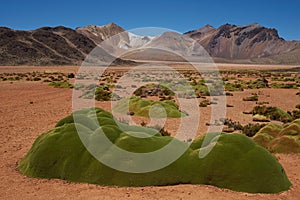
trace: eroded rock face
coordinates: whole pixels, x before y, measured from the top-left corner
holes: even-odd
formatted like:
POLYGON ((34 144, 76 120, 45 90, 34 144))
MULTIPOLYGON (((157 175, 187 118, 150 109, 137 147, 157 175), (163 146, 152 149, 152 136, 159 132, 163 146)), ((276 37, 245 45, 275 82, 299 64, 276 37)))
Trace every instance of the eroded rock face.
POLYGON ((162 136, 153 129, 143 127, 131 126, 115 121, 109 112, 96 108, 96 117, 91 109, 80 110, 58 122, 55 128, 39 136, 28 153, 19 164, 20 171, 27 176, 43 178, 57 178, 75 182, 84 182, 105 185, 130 186, 147 186, 183 184, 207 184, 239 191, 254 193, 277 193, 288 189, 291 185, 282 167, 270 153, 245 136, 238 134, 228 134, 210 133, 206 135, 207 140, 204 146, 204 135, 192 142, 190 146, 186 143, 168 136, 162 136), (172 155, 179 147, 187 150, 173 163, 161 169, 146 173, 129 173, 116 170, 104 165, 92 156, 85 146, 95 150, 101 157, 119 161, 119 166, 134 167, 139 164, 131 156, 124 158, 105 147, 99 137, 105 136, 115 145, 130 152, 141 153, 152 152, 162 148, 173 140, 176 146, 163 154, 154 159, 160 161, 172 155), (81 134, 88 138, 84 146, 78 135, 76 128, 82 130, 81 134), (214 148, 203 158, 199 159, 199 153, 206 151, 212 144, 214 148), (139 135, 153 137, 134 137, 139 135), (76 116, 76 123, 73 122, 76 116))

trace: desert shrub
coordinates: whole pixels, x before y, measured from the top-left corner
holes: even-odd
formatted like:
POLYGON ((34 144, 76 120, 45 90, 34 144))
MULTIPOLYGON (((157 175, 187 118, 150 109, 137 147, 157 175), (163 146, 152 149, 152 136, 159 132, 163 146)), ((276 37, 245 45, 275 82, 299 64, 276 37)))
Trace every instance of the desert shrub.
POLYGON ((222 119, 220 120, 222 123, 230 128, 233 128, 235 130, 242 130, 243 126, 238 122, 235 122, 230 119, 225 118, 227 119, 222 119))
POLYGON ((262 78, 263 79, 259 79, 252 81, 250 81, 246 83, 248 88, 251 89, 257 89, 264 88, 268 87, 268 81, 266 79, 262 78))
POLYGON ((249 137, 253 137, 259 130, 265 126, 265 124, 248 124, 244 126, 243 126, 242 130, 243 134, 244 134, 249 137))
POLYGON ((269 104, 269 102, 263 102, 265 101, 261 102, 256 102, 256 104, 260 105, 269 104))
POLYGON ((252 112, 254 115, 257 114, 265 116, 270 119, 273 120, 285 122, 291 121, 292 119, 291 115, 284 111, 279 108, 275 107, 268 106, 255 106, 252 112))
POLYGON ((147 124, 145 121, 142 121, 140 125, 144 127, 148 125, 147 124))
POLYGON ((162 136, 171 136, 171 132, 170 134, 165 128, 158 125, 156 125, 152 127, 149 127, 159 131, 162 136))
POLYGON ((39 77, 35 77, 34 76, 33 81, 40 81, 42 79, 39 77))
POLYGON ((9 77, 5 80, 11 81, 15 81, 15 77, 9 77))
POLYGON ((116 94, 110 91, 110 87, 113 87, 105 84, 99 85, 95 84, 91 84, 87 86, 81 84, 79 85, 75 85, 75 89, 80 90, 78 89, 82 89, 83 90, 83 94, 80 96, 81 98, 90 99, 94 98, 95 100, 100 101, 104 101, 117 100, 121 98, 116 94))
POLYGON ((286 84, 272 83, 271 86, 271 88, 277 88, 292 89, 297 89, 298 87, 294 84, 286 84))
POLYGON ((204 100, 199 103, 199 107, 206 107, 212 103, 208 100, 206 99, 204 100))
POLYGON ((243 101, 258 101, 258 96, 257 95, 253 95, 248 97, 243 98, 243 101))
POLYGON ((75 78, 75 74, 74 73, 70 73, 66 76, 69 78, 75 78))
POLYGON ((195 91, 195 94, 197 94, 197 96, 220 96, 225 94, 224 84, 223 81, 215 80, 200 80, 195 87, 194 85, 193 87, 195 91))
POLYGON ((224 86, 226 91, 243 91, 244 89, 243 85, 239 83, 232 83, 226 82, 224 86))
POLYGON ((300 110, 292 110, 294 111, 290 112, 290 116, 291 115, 293 119, 299 119, 300 117, 300 110))
POLYGON ((52 86, 56 88, 73 88, 73 85, 67 82, 53 82, 49 83, 49 86, 52 86))
POLYGON ((215 81, 212 83, 213 84, 208 86, 210 95, 213 96, 218 96, 223 95, 225 94, 224 83, 221 81, 215 81))
POLYGON ((75 84, 74 87, 75 90, 83 89, 85 86, 84 84, 75 84))
POLYGON ((229 134, 209 133, 194 140, 191 145, 168 136, 163 137, 154 130, 144 127, 131 126, 117 122, 106 112, 101 109, 97 109, 93 112, 86 109, 74 112, 74 113, 53 129, 44 133, 38 137, 25 157, 19 162, 18 167, 21 172, 27 176, 48 179, 57 178, 74 182, 83 182, 104 185, 127 186, 153 186, 172 185, 180 183, 185 184, 206 184, 238 191, 253 193, 277 193, 288 189, 291 185, 282 167, 273 155, 242 134, 229 134), (94 157, 83 144, 78 135, 76 128, 80 128, 82 136, 88 138, 86 145, 100 158, 117 161, 117 166, 122 166, 131 169, 142 166, 149 167, 149 162, 138 161, 133 157, 123 157, 117 152, 112 151, 104 145, 103 135, 109 139, 111 143, 128 152, 141 153, 155 152, 167 145, 172 141, 175 145, 165 152, 158 154, 151 162, 158 163, 171 156, 179 149, 186 149, 181 156, 168 166, 151 172, 132 173, 117 170, 105 165, 94 157), (212 147, 211 151, 204 158, 199 158, 199 153, 202 155, 212 147), (101 128, 95 125, 95 120, 99 122, 101 128), (96 112, 96 118, 91 114, 96 112), (75 123, 72 117, 77 119, 75 123), (209 140, 204 140, 205 136, 209 140))
POLYGON ((225 95, 228 96, 233 96, 233 94, 229 92, 226 92, 225 95))
POLYGON ((111 100, 111 97, 112 93, 108 90, 103 87, 100 87, 100 86, 96 88, 95 93, 95 100, 100 101, 107 101, 111 100))

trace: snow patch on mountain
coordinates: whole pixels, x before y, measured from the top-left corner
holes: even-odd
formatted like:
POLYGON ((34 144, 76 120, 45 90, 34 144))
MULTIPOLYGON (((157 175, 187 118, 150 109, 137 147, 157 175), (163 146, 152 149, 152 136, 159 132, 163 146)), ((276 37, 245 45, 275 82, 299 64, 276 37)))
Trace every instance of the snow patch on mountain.
POLYGON ((129 43, 123 40, 119 42, 119 48, 125 49, 138 48, 142 47, 149 43, 155 37, 146 36, 142 36, 138 35, 128 32, 129 43))

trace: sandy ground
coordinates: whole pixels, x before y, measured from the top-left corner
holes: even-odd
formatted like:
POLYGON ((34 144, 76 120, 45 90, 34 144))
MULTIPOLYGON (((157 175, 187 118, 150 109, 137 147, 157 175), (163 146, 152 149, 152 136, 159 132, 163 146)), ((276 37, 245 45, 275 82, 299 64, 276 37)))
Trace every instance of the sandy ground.
MULTIPOLYGON (((17 167, 17 163, 27 152, 36 138, 42 133, 53 128, 57 121, 72 112, 72 90, 68 89, 52 88, 43 83, 37 82, 29 82, 21 81, 12 83, 8 82, 0 82, 0 97, 1 101, 0 108, 0 174, 0 199, 7 199, 230 199, 285 199, 300 199, 300 155, 285 155, 281 154, 276 156, 285 169, 289 178, 293 185, 291 189, 282 193, 269 195, 267 194, 252 194, 236 192, 211 186, 199 185, 182 185, 158 187, 129 188, 127 187, 105 187, 96 185, 77 183, 71 183, 60 180, 48 180, 28 178, 19 173, 17 167)), ((278 106, 285 110, 290 110, 294 108, 295 104, 299 103, 299 99, 294 98, 296 90, 281 90, 265 89, 260 97, 262 101, 269 101, 271 105, 278 106)), ((228 117, 241 122, 245 123, 249 121, 248 116, 241 113, 244 110, 251 109, 256 103, 240 101, 245 96, 249 96, 254 90, 234 93, 234 97, 228 97, 227 102, 235 107, 227 109, 228 117)), ((32 68, 8 68, 15 72, 20 72, 20 69, 27 71, 32 68)), ((107 103, 98 103, 103 108, 108 107, 107 103)), ((71 69, 76 71, 76 68, 71 67, 65 71, 69 73, 71 69)), ((41 70, 57 70, 50 67, 41 70)), ((172 129, 171 122, 165 127, 172 129)), ((8 69, 0 68, 0 72, 6 71, 8 69)), ((203 108, 201 111, 205 113, 208 108, 203 108)))

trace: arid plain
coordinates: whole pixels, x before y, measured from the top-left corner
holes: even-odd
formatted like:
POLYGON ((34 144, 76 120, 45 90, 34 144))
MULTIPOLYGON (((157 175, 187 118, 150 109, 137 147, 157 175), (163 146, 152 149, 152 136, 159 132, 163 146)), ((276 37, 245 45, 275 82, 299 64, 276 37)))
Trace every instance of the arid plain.
MULTIPOLYGON (((85 198, 94 199, 215 199, 300 199, 300 154, 274 154, 285 170, 293 186, 287 191, 276 194, 252 194, 233 191, 205 185, 181 185, 154 187, 112 187, 81 183, 72 183, 61 180, 52 180, 29 178, 21 174, 16 165, 26 154, 37 137, 44 132, 51 129, 59 120, 72 113, 72 89, 50 87, 46 81, 7 80, 0 82, 1 115, 0 132, 2 138, 0 148, 1 154, 0 181, 0 196, 4 199, 81 199, 85 198)), ((297 95, 300 89, 261 88, 259 89, 246 89, 242 91, 233 91, 226 97, 228 106, 226 118, 244 125, 252 122, 252 116, 242 112, 249 112, 258 103, 254 101, 242 101, 255 93, 259 95, 259 102, 268 102, 268 106, 275 106, 287 111, 292 111, 300 101, 297 95)), ((7 67, 3 66, 0 70, 0 74, 7 73, 25 74, 34 72, 38 73, 60 73, 64 74, 77 73, 79 67, 29 67, 23 66, 15 67, 11 66, 7 67)), ((222 71, 235 72, 238 76, 246 71, 257 71, 257 65, 241 65, 221 64, 217 66, 222 71)), ((200 135, 206 131, 210 116, 210 109, 212 105, 200 108, 200 121, 198 133, 200 135)), ((296 75, 299 71, 293 72, 297 66, 266 66, 261 66, 260 70, 273 71, 284 74, 290 71, 296 75)), ((179 119, 169 119, 164 127, 173 136, 176 131, 176 125, 179 119)), ((110 111, 110 102, 102 101, 97 101, 96 106, 110 111)), ((126 70, 126 66, 121 68, 112 68, 111 70, 116 72, 126 70)), ((144 119, 134 116, 135 123, 142 123, 144 119)), ((176 70, 185 69, 184 66, 176 65, 176 70)), ((70 78, 67 82, 74 83, 74 79, 70 78)), ((243 76, 239 79, 248 79, 243 76)))

